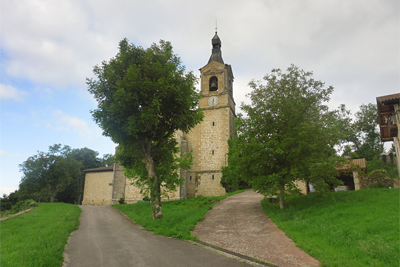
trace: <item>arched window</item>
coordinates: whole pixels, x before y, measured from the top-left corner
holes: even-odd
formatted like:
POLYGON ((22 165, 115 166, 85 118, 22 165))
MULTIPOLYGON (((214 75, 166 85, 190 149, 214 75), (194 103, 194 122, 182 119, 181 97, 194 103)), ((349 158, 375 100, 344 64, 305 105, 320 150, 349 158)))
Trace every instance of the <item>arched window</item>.
POLYGON ((217 91, 218 89, 218 81, 217 77, 213 76, 212 76, 209 81, 209 91, 217 91))

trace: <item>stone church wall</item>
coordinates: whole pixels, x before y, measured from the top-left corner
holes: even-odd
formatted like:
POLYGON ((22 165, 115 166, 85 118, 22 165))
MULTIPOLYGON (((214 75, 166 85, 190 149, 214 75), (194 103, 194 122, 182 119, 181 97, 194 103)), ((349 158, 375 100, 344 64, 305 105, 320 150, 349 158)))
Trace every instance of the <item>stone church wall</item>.
POLYGON ((113 188, 112 199, 111 204, 118 204, 120 199, 123 198, 125 199, 126 181, 125 175, 124 174, 124 170, 122 166, 118 164, 114 164, 114 171, 113 184, 113 188))
POLYGON ((113 188, 112 184, 113 180, 113 171, 107 171, 105 172, 92 172, 86 173, 85 180, 85 187, 82 205, 111 205, 111 201, 113 188))
MULTIPOLYGON (((125 197, 125 203, 130 204, 135 203, 142 200, 145 196, 140 193, 140 189, 134 185, 132 185, 132 180, 127 178, 126 177, 125 197)), ((175 190, 167 193, 166 195, 162 196, 162 201, 175 200, 179 199, 179 187, 175 190)), ((148 197, 150 197, 149 194, 148 197)))

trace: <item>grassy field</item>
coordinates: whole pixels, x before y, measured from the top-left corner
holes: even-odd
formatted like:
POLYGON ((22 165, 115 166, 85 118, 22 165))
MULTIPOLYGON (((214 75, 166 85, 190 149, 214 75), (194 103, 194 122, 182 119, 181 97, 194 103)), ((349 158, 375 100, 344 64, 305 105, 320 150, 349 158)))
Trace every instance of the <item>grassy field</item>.
POLYGON ((7 220, 0 223, 1 230, 0 261, 0 266, 16 267, 27 266, 44 266, 49 267, 54 266, 58 267, 62 265, 64 248, 70 233, 79 227, 79 217, 81 210, 79 206, 61 203, 40 203, 38 207, 26 213, 7 220))
POLYGON ((196 237, 191 236, 190 231, 193 230, 197 222, 204 220, 204 214, 214 206, 219 201, 229 196, 246 191, 244 190, 240 190, 223 196, 207 197, 200 197, 189 199, 164 202, 162 203, 163 213, 163 219, 153 221, 151 207, 150 203, 122 204, 113 206, 124 213, 137 223, 143 226, 147 230, 162 235, 184 240, 196 240, 196 237))
POLYGON ((399 189, 371 189, 365 190, 330 193, 326 198, 314 195, 293 198, 287 201, 287 210, 279 210, 279 204, 271 204, 263 199, 262 205, 265 212, 298 246, 320 261, 323 266, 399 266, 399 240, 400 236, 399 227, 399 189))

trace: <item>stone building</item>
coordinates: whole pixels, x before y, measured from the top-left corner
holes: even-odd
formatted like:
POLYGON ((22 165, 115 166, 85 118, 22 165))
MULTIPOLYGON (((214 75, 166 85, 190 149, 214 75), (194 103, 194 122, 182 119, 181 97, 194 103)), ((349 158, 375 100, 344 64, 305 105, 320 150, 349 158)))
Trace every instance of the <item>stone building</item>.
MULTIPOLYGON (((200 195, 205 196, 225 195, 225 190, 220 183, 222 175, 221 167, 227 165, 228 145, 228 140, 234 132, 235 104, 233 97, 233 82, 234 78, 231 66, 224 63, 221 50, 221 41, 216 32, 212 40, 212 54, 207 64, 200 69, 201 79, 200 87, 202 97, 199 102, 199 108, 203 109, 205 115, 203 121, 194 128, 187 134, 179 131, 174 134, 181 147, 182 153, 192 150, 194 160, 191 170, 180 170, 180 177, 185 180, 184 184, 174 192, 168 194, 170 199, 192 198, 200 195)), ((134 203, 143 198, 139 189, 132 185, 130 180, 125 177, 121 166, 117 165, 83 171, 86 173, 83 201, 82 205, 105 205, 116 204, 120 198, 124 198, 126 203, 134 203)))

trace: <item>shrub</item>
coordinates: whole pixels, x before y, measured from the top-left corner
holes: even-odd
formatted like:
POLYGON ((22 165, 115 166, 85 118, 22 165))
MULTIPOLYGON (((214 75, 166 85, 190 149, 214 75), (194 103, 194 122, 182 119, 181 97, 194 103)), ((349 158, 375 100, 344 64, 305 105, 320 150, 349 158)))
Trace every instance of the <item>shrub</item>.
POLYGON ((30 208, 35 207, 38 205, 37 202, 31 199, 27 199, 27 200, 20 201, 15 204, 11 209, 12 213, 19 213, 17 212, 23 211, 30 208))
POLYGON ((124 198, 120 198, 118 202, 120 203, 118 204, 124 204, 125 202, 124 203, 124 198))

